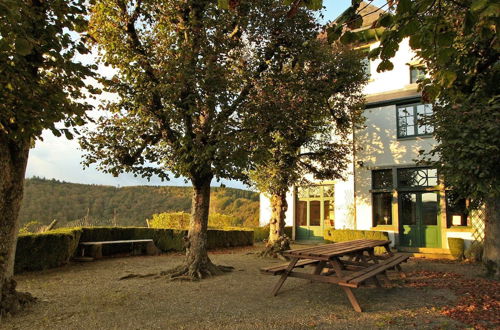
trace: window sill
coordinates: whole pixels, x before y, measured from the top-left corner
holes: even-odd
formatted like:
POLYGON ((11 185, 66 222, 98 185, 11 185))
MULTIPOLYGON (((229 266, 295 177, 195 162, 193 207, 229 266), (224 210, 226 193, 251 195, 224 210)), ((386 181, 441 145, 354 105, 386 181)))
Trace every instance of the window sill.
POLYGON ((378 225, 375 227, 371 227, 370 230, 377 231, 396 231, 396 227, 392 225, 378 225))
POLYGON ((433 137, 433 135, 432 134, 429 134, 425 135, 418 135, 403 137, 397 137, 397 140, 400 141, 411 140, 424 139, 428 139, 433 137))
POLYGON ((463 226, 453 226, 448 228, 447 227, 447 232, 472 232, 475 230, 471 227, 463 226))

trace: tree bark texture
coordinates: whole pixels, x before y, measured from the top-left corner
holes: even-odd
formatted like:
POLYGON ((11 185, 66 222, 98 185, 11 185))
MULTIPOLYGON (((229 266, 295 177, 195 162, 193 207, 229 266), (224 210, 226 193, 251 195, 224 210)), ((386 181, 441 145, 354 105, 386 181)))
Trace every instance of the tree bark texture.
POLYGON ((13 313, 18 311, 22 306, 33 299, 29 294, 23 294, 16 292, 16 282, 12 279, 14 270, 14 263, 17 239, 19 228, 19 221, 18 217, 23 195, 24 180, 30 145, 30 141, 15 142, 11 140, 4 134, 0 133, 0 294, 0 316, 6 313, 13 313))
POLYGON ((500 197, 493 197, 485 200, 485 235, 484 242, 483 261, 486 267, 487 275, 500 280, 500 197))
POLYGON ((208 255, 207 241, 208 218, 210 202, 210 189, 211 177, 201 179, 193 180, 193 186, 192 207, 190 223, 187 239, 186 254, 186 264, 179 267, 171 273, 171 278, 181 278, 191 280, 198 280, 210 276, 221 274, 223 272, 230 271, 233 267, 222 266, 218 266, 212 263, 208 255))
POLYGON ((282 252, 290 249, 289 238, 285 234, 285 216, 288 206, 286 199, 286 192, 282 192, 277 194, 272 194, 271 199, 272 215, 270 221, 270 227, 269 238, 265 250, 260 254, 263 256, 269 256, 275 258, 283 258, 282 252))

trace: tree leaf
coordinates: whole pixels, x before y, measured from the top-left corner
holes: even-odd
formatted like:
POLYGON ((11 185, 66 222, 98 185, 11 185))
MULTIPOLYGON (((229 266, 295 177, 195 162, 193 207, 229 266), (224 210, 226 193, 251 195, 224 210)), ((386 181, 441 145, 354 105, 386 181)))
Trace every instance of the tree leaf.
POLYGON ((15 41, 15 48, 17 53, 22 56, 26 56, 30 54, 33 48, 33 45, 27 39, 20 37, 18 37, 15 41))

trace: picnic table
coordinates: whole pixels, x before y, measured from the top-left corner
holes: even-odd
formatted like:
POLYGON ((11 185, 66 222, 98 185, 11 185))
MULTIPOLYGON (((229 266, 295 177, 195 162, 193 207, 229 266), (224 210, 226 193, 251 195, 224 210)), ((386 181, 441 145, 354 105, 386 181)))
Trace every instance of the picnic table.
POLYGON ((261 269, 263 274, 281 275, 272 292, 275 297, 285 281, 289 277, 301 278, 306 280, 336 284, 340 286, 346 294, 355 311, 363 312, 351 288, 357 288, 367 281, 372 281, 378 287, 382 287, 380 280, 390 286, 390 282, 385 271, 395 269, 404 277, 400 264, 408 259, 409 255, 393 254, 389 246, 392 241, 362 239, 358 240, 319 245, 312 247, 285 251, 283 255, 290 258, 290 263, 261 269), (314 271, 310 273, 297 271, 297 269, 310 265, 314 266, 314 271), (386 255, 375 255, 374 251, 376 247, 384 247, 386 255))

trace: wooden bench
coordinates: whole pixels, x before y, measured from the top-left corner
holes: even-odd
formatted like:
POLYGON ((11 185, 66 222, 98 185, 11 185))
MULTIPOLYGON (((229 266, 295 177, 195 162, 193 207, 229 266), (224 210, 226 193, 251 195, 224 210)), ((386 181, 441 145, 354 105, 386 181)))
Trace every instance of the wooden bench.
POLYGON ((88 250, 88 256, 92 258, 102 258, 102 245, 125 244, 132 244, 132 251, 135 244, 145 245, 145 251, 147 255, 156 255, 159 253, 159 249, 155 245, 153 239, 138 239, 136 240, 123 240, 109 241, 87 242, 78 242, 81 247, 81 258, 86 258, 86 250, 88 250))
MULTIPOLYGON (((282 274, 286 270, 289 265, 288 262, 287 264, 283 264, 281 265, 264 268, 261 268, 261 273, 266 274, 273 275, 277 275, 282 274)), ((308 259, 302 259, 297 262, 294 267, 295 268, 301 267, 302 268, 307 265, 311 265, 319 263, 319 261, 318 260, 308 259)))
POLYGON ((357 288, 364 282, 369 279, 373 279, 378 275, 384 273, 388 270, 396 268, 400 269, 399 268, 399 264, 406 261, 409 257, 409 255, 395 255, 388 258, 384 259, 380 262, 367 267, 343 277, 341 281, 338 282, 339 285, 349 287, 357 288))

